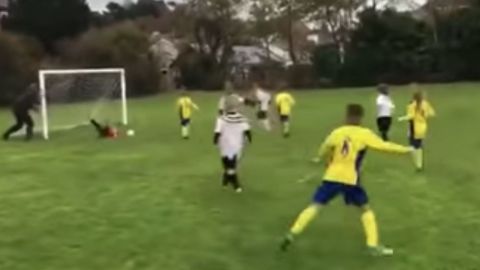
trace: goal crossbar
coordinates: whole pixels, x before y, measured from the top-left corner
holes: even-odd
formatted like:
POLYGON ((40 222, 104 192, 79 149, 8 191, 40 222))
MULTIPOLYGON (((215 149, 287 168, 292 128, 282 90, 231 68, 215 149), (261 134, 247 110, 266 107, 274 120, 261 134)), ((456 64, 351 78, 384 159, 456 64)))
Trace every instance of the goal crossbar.
POLYGON ((38 75, 39 83, 40 99, 42 122, 42 133, 45 140, 49 140, 49 130, 47 100, 46 76, 51 75, 59 75, 92 74, 109 74, 116 73, 120 75, 121 98, 122 114, 122 125, 128 125, 127 97, 125 71, 125 69, 121 68, 102 68, 100 69, 57 69, 39 70, 38 75))
POLYGON ((122 68, 106 68, 104 69, 56 69, 40 70, 39 73, 40 76, 45 75, 50 75, 81 74, 91 74, 112 73, 123 73, 126 71, 122 68))

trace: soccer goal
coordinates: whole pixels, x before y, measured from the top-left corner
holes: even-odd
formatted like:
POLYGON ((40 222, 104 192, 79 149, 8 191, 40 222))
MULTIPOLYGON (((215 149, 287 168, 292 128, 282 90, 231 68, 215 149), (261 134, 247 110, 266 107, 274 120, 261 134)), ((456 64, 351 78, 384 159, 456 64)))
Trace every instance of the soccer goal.
POLYGON ((125 74, 125 69, 64 69, 62 70, 39 70, 39 82, 41 109, 41 131, 44 139, 48 140, 52 131, 71 129, 88 124, 91 118, 104 123, 128 125, 127 98, 127 94, 125 74))

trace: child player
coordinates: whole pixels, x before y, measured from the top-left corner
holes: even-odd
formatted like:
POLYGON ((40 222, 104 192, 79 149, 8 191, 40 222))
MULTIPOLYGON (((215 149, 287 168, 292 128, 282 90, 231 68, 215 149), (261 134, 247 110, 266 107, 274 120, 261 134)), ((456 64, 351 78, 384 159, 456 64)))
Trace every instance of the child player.
MULTIPOLYGON (((409 138, 411 146, 415 149, 414 155, 414 159, 415 165, 417 170, 420 171, 424 169, 424 163, 423 142, 426 137, 428 128, 428 119, 435 116, 435 112, 433 108, 430 103, 426 100, 424 94, 420 91, 416 90, 413 96, 413 100, 407 107, 407 115, 398 119, 401 121, 409 121, 409 138)), ((413 86, 416 88, 416 85, 413 86)))
POLYGON ((280 119, 283 129, 283 136, 286 138, 290 136, 290 120, 291 116, 292 108, 295 104, 295 100, 291 94, 286 91, 281 91, 276 95, 275 102, 279 113, 280 119))
POLYGON ((230 97, 225 100, 225 114, 217 118, 214 136, 214 144, 219 147, 221 157, 224 171, 223 178, 223 184, 225 187, 231 185, 236 192, 238 193, 242 192, 242 187, 238 179, 237 168, 242 152, 247 140, 251 143, 252 137, 249 125, 245 117, 242 116, 238 111, 240 104, 235 97, 230 97))
POLYGON ((112 126, 111 126, 108 124, 103 125, 98 122, 94 119, 91 119, 90 122, 95 129, 97 133, 99 138, 111 139, 115 139, 118 138, 118 130, 112 126))
POLYGON ((225 91, 221 98, 220 99, 218 105, 218 111, 220 116, 225 114, 225 110, 226 100, 232 98, 237 100, 239 104, 245 104, 246 100, 246 99, 236 93, 235 92, 233 86, 231 82, 227 81, 225 84, 225 91))
POLYGON ((181 128, 181 134, 182 138, 186 140, 189 139, 190 135, 190 125, 191 119, 193 112, 193 110, 199 110, 199 107, 193 102, 191 98, 186 91, 182 91, 179 98, 178 99, 176 105, 179 112, 181 128))
POLYGON ((327 166, 322 185, 317 190, 310 205, 304 210, 300 214, 285 238, 281 246, 282 250, 286 250, 294 240, 298 236, 302 233, 307 226, 320 211, 324 207, 331 201, 339 195, 343 195, 346 204, 356 206, 361 212, 361 221, 363 225, 366 236, 366 244, 369 250, 375 255, 393 255, 393 250, 380 245, 376 220, 375 215, 368 203, 368 196, 360 181, 360 171, 362 162, 368 149, 401 154, 406 154, 412 151, 410 148, 384 141, 376 135, 370 130, 361 126, 364 113, 362 105, 352 104, 347 106, 346 119, 346 124, 334 130, 326 139, 319 151, 319 160, 325 161, 327 166))
POLYGON ((265 130, 270 131, 271 129, 271 125, 269 120, 269 116, 268 114, 271 101, 272 98, 270 93, 260 88, 260 86, 256 83, 253 85, 254 95, 258 103, 259 108, 258 109, 257 116, 259 120, 265 129, 265 130))
POLYGON ((34 83, 29 85, 24 94, 19 97, 14 103, 12 109, 13 114, 15 118, 15 124, 8 129, 3 135, 3 140, 9 140, 11 135, 20 130, 25 126, 26 128, 26 133, 25 140, 30 141, 33 137, 34 121, 30 114, 31 111, 36 111, 38 106, 40 102, 38 92, 38 85, 34 83))

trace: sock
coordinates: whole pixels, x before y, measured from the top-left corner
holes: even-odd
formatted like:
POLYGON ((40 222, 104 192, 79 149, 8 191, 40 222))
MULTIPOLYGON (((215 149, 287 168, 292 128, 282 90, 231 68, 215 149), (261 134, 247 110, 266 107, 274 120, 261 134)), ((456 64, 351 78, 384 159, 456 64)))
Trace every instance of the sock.
POLYGON ((303 210, 293 225, 290 230, 290 233, 294 235, 298 235, 304 231, 304 230, 315 217, 317 214, 319 210, 319 206, 317 205, 310 205, 310 206, 303 210))
POLYGON ((424 165, 423 162, 424 164, 423 155, 423 149, 418 149, 417 152, 417 168, 422 169, 423 169, 424 165))
POLYGON ((226 174, 227 180, 228 183, 231 184, 235 191, 236 190, 240 188, 241 188, 240 184, 238 180, 238 176, 235 170, 227 170, 226 174))
POLYGON ((289 122, 285 122, 284 125, 284 134, 289 134, 290 132, 290 124, 289 122))
POLYGON ((377 247, 378 245, 378 230, 375 215, 372 210, 368 210, 363 213, 361 219, 364 229, 366 237, 366 243, 368 247, 377 247))
POLYGON ((182 126, 181 133, 183 138, 188 138, 189 136, 189 127, 187 126, 182 126))
POLYGON ((224 187, 228 186, 229 185, 229 181, 228 174, 225 172, 223 175, 223 179, 222 183, 224 187))
POLYGON ((389 141, 389 140, 387 132, 382 132, 382 137, 384 141, 389 141))
POLYGON ((414 158, 415 167, 418 169, 422 169, 423 167, 423 149, 416 149, 413 154, 414 158))

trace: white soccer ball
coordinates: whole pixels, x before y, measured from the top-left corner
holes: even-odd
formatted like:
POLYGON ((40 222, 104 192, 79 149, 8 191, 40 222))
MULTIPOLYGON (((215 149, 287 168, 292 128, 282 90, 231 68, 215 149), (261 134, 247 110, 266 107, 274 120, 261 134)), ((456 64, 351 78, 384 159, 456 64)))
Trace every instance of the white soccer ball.
POLYGON ((135 131, 132 129, 128 129, 126 135, 127 133, 127 136, 131 137, 135 136, 135 131))

